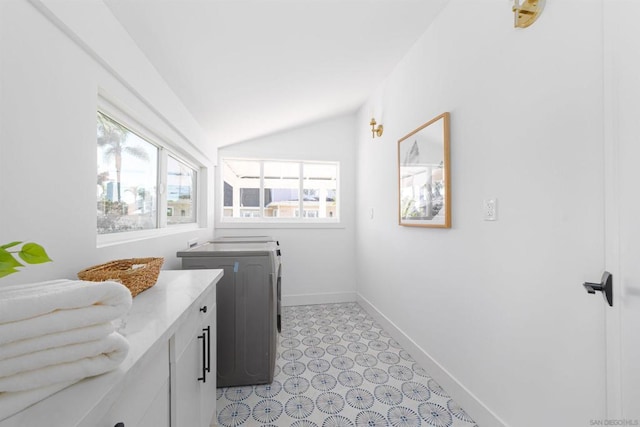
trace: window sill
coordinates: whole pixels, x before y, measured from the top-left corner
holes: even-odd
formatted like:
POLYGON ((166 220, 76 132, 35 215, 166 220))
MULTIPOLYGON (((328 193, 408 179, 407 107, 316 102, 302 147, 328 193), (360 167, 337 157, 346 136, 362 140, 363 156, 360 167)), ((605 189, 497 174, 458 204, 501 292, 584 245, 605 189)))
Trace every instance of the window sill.
POLYGON ((284 221, 261 221, 257 222, 225 220, 227 221, 216 221, 216 228, 223 229, 342 229, 346 228, 342 222, 334 221, 320 222, 284 221))
POLYGON ((186 224, 182 225, 175 225, 164 228, 117 233, 105 234, 97 235, 96 242, 97 243, 96 247, 101 248, 145 240, 194 231, 202 229, 198 224, 186 224))

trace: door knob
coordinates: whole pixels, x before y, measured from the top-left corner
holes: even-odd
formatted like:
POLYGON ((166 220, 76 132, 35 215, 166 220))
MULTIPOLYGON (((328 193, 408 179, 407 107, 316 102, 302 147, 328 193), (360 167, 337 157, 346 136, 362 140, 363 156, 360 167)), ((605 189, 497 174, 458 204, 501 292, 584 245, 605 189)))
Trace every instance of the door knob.
POLYGON ((600 283, 596 283, 586 282, 583 285, 589 294, 594 294, 598 291, 602 293, 609 306, 613 306, 613 295, 612 280, 612 276, 609 272, 605 271, 602 276, 600 283))

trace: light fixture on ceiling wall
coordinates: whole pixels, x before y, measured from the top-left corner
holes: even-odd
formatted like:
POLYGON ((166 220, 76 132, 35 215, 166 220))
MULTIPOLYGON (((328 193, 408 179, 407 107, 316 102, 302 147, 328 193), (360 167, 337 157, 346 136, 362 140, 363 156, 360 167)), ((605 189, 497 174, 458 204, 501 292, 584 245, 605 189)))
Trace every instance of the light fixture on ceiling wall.
POLYGON ((370 123, 372 134, 372 138, 375 138, 376 136, 381 137, 383 133, 383 126, 384 125, 380 124, 376 127, 377 123, 374 117, 373 119, 373 116, 370 122, 370 123))
POLYGON ((514 5, 512 9, 514 13, 514 27, 519 28, 526 28, 533 24, 539 17, 542 13, 545 4, 545 0, 513 0, 514 5))

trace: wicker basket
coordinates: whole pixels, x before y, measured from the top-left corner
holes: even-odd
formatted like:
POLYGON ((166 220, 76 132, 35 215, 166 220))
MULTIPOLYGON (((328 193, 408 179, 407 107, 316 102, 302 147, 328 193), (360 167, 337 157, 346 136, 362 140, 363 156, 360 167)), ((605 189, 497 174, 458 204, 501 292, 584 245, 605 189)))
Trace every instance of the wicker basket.
POLYGON ((115 260, 107 263, 94 266, 83 270, 78 273, 78 277, 83 280, 99 282, 112 280, 123 284, 129 289, 133 297, 151 287, 156 283, 162 265, 165 260, 162 258, 136 258, 130 259, 115 260))

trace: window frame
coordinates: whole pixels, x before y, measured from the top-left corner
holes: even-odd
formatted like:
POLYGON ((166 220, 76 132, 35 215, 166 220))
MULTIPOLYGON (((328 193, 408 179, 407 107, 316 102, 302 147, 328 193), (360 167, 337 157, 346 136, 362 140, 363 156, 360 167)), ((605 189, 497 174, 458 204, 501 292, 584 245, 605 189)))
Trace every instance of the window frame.
POLYGON ((217 187, 219 191, 217 215, 219 228, 242 226, 249 227, 271 227, 275 226, 284 227, 305 227, 316 228, 314 227, 342 228, 342 218, 341 213, 342 209, 341 188, 341 162, 333 160, 305 160, 273 158, 259 158, 232 156, 221 156, 219 160, 219 181, 217 187), (301 215, 295 218, 269 217, 264 217, 264 195, 265 187, 264 164, 269 162, 282 163, 299 163, 298 180, 298 204, 295 211, 304 212, 304 165, 317 164, 334 165, 336 169, 336 216, 329 218, 314 218, 301 215), (225 183, 224 170, 224 164, 227 160, 260 162, 260 169, 259 204, 258 208, 260 217, 232 217, 224 216, 225 207, 224 192, 225 183))
MULTIPOLYGON (((200 177, 201 173, 200 168, 193 165, 180 156, 171 151, 165 150, 166 154, 167 155, 162 158, 168 162, 164 172, 167 181, 166 183, 164 192, 165 196, 163 199, 167 206, 164 216, 167 227, 173 227, 187 224, 198 224, 200 219, 199 214, 200 207, 198 194, 200 185, 200 177), (169 185, 168 174, 169 169, 168 164, 169 157, 172 157, 176 161, 193 170, 195 177, 194 183, 195 189, 191 189, 192 210, 194 217, 194 221, 186 223, 178 223, 168 224, 168 217, 169 201, 167 197, 169 185)), ((176 216, 173 208, 172 210, 172 216, 176 216)))
POLYGON ((158 132, 154 132, 133 114, 118 106, 101 95, 99 95, 94 117, 100 113, 118 123, 137 136, 158 149, 156 193, 157 200, 156 227, 151 229, 128 231, 100 234, 96 231, 96 244, 98 248, 157 237, 196 230, 206 226, 206 206, 202 205, 200 196, 206 189, 205 179, 207 167, 169 142, 169 138, 160 137, 158 132), (190 223, 172 224, 167 224, 167 195, 168 191, 167 182, 167 163, 169 155, 195 171, 196 175, 195 183, 196 187, 192 192, 195 221, 190 223))

